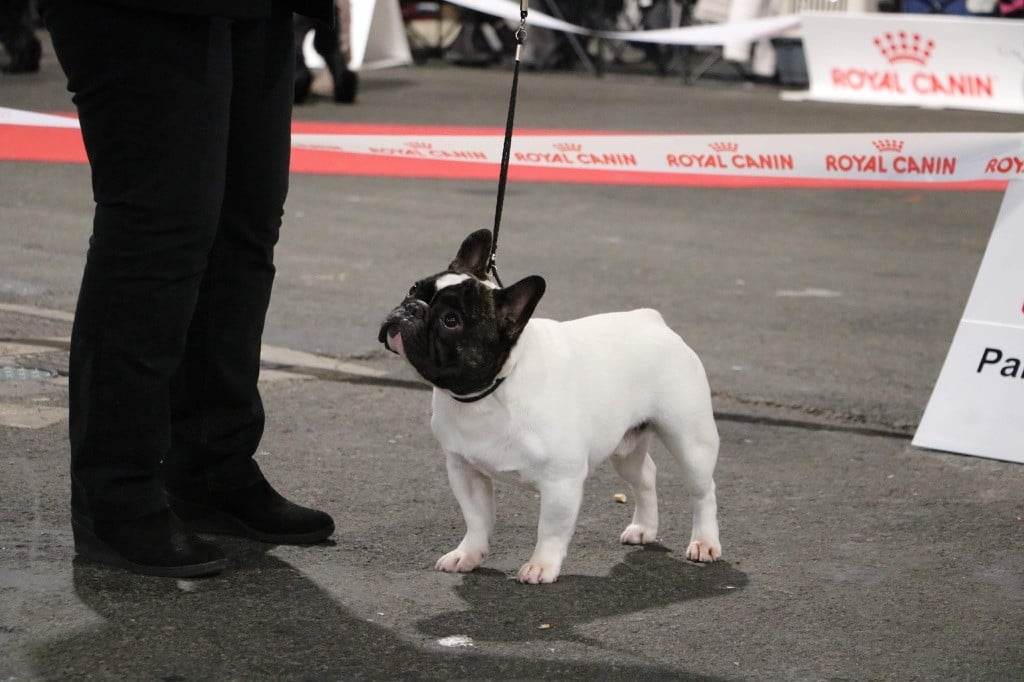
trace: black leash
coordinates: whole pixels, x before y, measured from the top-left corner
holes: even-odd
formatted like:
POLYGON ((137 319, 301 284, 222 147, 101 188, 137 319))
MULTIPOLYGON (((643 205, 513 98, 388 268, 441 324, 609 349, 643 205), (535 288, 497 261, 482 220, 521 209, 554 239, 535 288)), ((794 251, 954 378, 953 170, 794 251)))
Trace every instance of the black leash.
POLYGON ((492 241, 487 270, 491 273, 499 286, 503 286, 497 271, 496 260, 496 252, 507 180, 510 157, 511 142, 514 124, 514 117, 521 60, 522 45, 526 38, 526 22, 528 11, 528 0, 520 0, 520 9, 521 23, 515 34, 516 42, 515 58, 512 83, 500 170, 494 225, 492 233, 492 241))

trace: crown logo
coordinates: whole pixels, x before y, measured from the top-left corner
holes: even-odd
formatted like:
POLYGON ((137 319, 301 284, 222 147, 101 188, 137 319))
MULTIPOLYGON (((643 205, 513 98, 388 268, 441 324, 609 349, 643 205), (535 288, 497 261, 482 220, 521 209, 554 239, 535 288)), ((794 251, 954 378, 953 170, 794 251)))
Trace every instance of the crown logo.
POLYGON ((734 152, 738 150, 738 144, 733 142, 711 142, 708 146, 716 152, 734 152))
POLYGON ((880 152, 901 152, 905 143, 901 140, 893 139, 879 139, 872 142, 873 146, 880 152))
POLYGON ((577 143, 557 143, 553 145, 555 149, 564 152, 577 152, 582 151, 582 145, 577 143))
POLYGON ((913 32, 899 31, 897 32, 887 32, 881 36, 876 37, 873 42, 885 59, 891 64, 906 62, 914 63, 924 66, 932 55, 935 45, 935 41, 931 39, 925 39, 919 33, 913 32))
POLYGON ((426 142, 419 142, 414 141, 405 143, 405 146, 415 149, 430 149, 433 147, 432 143, 426 142))

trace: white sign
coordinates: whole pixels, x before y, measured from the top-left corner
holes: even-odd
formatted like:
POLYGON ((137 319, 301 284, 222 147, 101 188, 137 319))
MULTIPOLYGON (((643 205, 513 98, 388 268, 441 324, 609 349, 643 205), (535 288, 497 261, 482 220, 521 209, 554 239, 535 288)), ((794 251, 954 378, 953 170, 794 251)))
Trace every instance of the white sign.
POLYGON ((884 13, 878 14, 803 13, 803 41, 810 86, 806 93, 787 93, 785 99, 810 99, 826 101, 931 107, 944 107, 1024 114, 1024 22, 1000 19, 884 13))
POLYGON ((915 446, 1024 463, 1024 268, 1021 263, 1024 252, 1024 183, 1012 182, 1009 186, 963 316, 913 442, 915 446))

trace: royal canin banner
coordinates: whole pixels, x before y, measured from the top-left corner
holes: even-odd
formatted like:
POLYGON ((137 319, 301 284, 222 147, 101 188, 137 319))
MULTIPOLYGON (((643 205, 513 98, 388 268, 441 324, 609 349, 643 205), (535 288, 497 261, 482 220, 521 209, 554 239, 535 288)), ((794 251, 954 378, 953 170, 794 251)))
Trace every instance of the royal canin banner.
MULTIPOLYGON (((570 170, 583 174, 613 173, 619 176, 632 173, 670 177, 691 176, 717 176, 778 181, 782 184, 799 184, 800 180, 859 182, 871 184, 920 183, 953 184, 1000 181, 1024 177, 1024 133, 960 133, 745 135, 679 135, 617 134, 585 135, 569 134, 517 134, 512 143, 510 167, 570 170)), ((500 162, 501 140, 493 136, 377 135, 353 136, 294 134, 293 147, 299 149, 342 152, 377 157, 447 161, 494 166, 500 162)))
POLYGON ((811 99, 824 101, 969 109, 1024 114, 1024 22, 993 18, 938 16, 915 14, 844 14, 823 12, 802 14, 803 42, 810 87, 806 93, 784 93, 784 99, 811 99))
MULTIPOLYGON (((824 186, 878 188, 901 186, 1002 190, 1008 180, 1024 178, 1024 133, 945 133, 706 135, 585 133, 519 130, 513 139, 510 162, 510 180, 527 181, 738 187, 807 187, 824 186)), ((496 178, 502 150, 502 132, 496 128, 485 134, 478 129, 398 128, 295 123, 292 136, 294 172, 488 180, 496 178)), ((75 118, 0 108, 0 159, 86 162, 75 118)))

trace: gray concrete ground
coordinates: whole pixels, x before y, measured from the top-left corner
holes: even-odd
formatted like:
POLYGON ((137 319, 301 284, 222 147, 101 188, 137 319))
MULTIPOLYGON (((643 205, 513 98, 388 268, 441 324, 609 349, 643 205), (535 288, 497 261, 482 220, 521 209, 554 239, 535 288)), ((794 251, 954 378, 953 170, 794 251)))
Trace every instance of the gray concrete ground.
MULTIPOLYGON (((377 322, 416 277, 443 267, 466 232, 492 223, 494 182, 294 176, 278 258, 278 281, 265 339, 279 350, 269 361, 263 389, 270 419, 258 460, 281 491, 334 514, 339 531, 323 546, 298 548, 223 540, 232 567, 217 579, 180 581, 128 576, 74 559, 67 507, 66 378, 0 380, 0 679, 533 679, 912 680, 1024 678, 1024 466, 918 450, 909 443, 953 335, 1001 199, 997 192, 964 192, 671 189, 516 183, 509 188, 500 261, 505 280, 539 272, 550 286, 537 314, 561 319, 642 305, 655 306, 703 357, 714 389, 722 443, 718 482, 725 561, 702 567, 682 560, 690 519, 677 474, 661 454, 662 545, 627 549, 616 542, 631 509, 612 500, 624 487, 608 466, 592 477, 562 580, 550 587, 524 587, 510 579, 531 548, 538 501, 520 490, 499 491, 499 527, 487 568, 461 577, 435 573, 432 562, 461 538, 462 523, 429 428, 429 395, 375 340, 377 322), (806 289, 833 290, 829 298, 779 295, 806 289)), ((640 72, 594 79, 584 74, 524 74, 518 122, 525 127, 674 132, 1019 131, 1019 116, 781 102, 774 86, 705 79, 693 87, 640 72)), ((85 166, 2 162, 0 168, 0 364, 66 372, 68 315, 73 309, 91 217, 89 181, 85 166)), ((365 74, 358 105, 346 108, 320 100, 296 111, 299 120, 501 126, 509 72, 432 65, 365 74)), ((0 79, 0 105, 53 112, 72 109, 51 52, 40 75, 0 79)))

